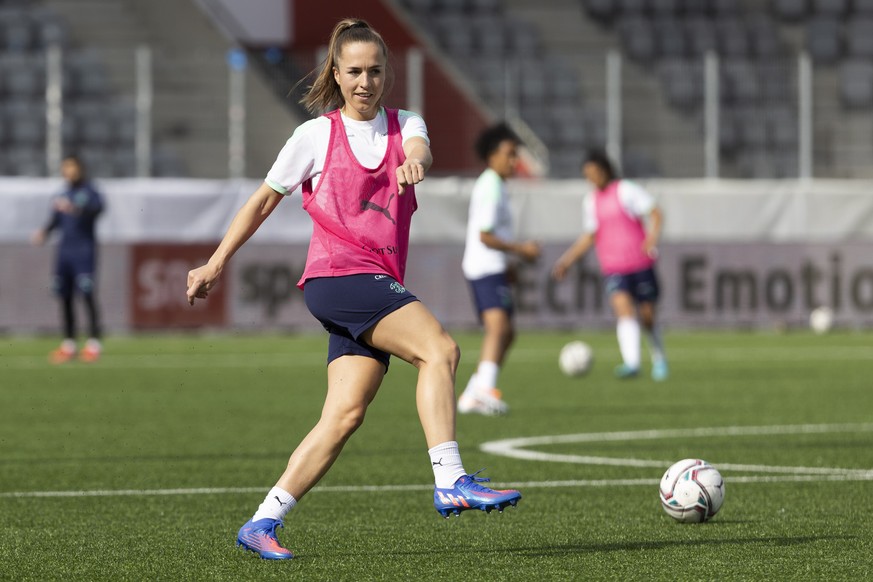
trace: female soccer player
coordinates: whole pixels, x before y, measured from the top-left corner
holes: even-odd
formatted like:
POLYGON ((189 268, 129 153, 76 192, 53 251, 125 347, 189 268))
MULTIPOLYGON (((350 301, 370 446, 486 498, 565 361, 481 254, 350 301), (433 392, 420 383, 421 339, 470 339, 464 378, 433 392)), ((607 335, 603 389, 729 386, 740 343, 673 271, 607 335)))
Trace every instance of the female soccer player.
POLYGON ((188 273, 188 301, 206 297, 234 252, 252 235, 285 195, 302 185, 303 203, 314 223, 305 270, 300 282, 308 308, 329 333, 326 399, 320 420, 294 451, 283 474, 237 537, 237 543, 267 559, 290 559, 294 555, 280 544, 275 534, 285 515, 326 473, 353 432, 361 425, 367 408, 377 392, 393 355, 414 365, 419 371, 415 398, 435 477, 434 505, 443 516, 469 509, 500 510, 522 498, 516 490, 494 491, 480 484, 485 480, 464 471, 455 437, 454 380, 460 353, 456 343, 423 304, 403 284, 411 217, 416 207, 414 185, 422 181, 432 162, 426 128, 419 115, 381 107, 388 78, 387 48, 381 36, 363 20, 349 19, 339 22, 331 35, 326 61, 303 101, 311 112, 330 111, 301 125, 284 146, 266 179, 237 214, 209 263, 188 273))
POLYGON ((62 159, 61 172, 67 184, 66 190, 54 199, 51 216, 45 227, 35 232, 32 238, 34 244, 43 245, 50 233, 56 229, 61 232, 57 253, 54 281, 54 289, 60 300, 64 332, 64 338, 60 346, 50 354, 51 362, 57 364, 68 362, 78 355, 83 362, 95 362, 101 354, 101 335, 99 311, 96 294, 96 277, 97 243, 95 233, 96 220, 103 210, 104 205, 101 195, 86 178, 83 163, 75 156, 71 155, 62 159), (80 295, 86 308, 89 319, 89 336, 82 351, 78 352, 76 340, 77 333, 73 298, 76 293, 80 295))
POLYGON ((514 241, 511 210, 505 183, 515 172, 520 141, 514 132, 503 123, 485 130, 478 138, 475 147, 477 153, 487 167, 474 184, 470 202, 466 243, 462 267, 471 289, 478 315, 484 327, 484 334, 478 366, 458 401, 458 412, 491 415, 505 414, 509 409, 496 385, 499 372, 515 334, 512 316, 513 310, 507 254, 513 254, 526 261, 534 261, 540 256, 540 245, 534 241, 514 241))
POLYGON ((657 381, 665 380, 669 373, 661 337, 655 321, 655 307, 659 294, 659 285, 654 268, 662 222, 662 214, 652 195, 631 181, 619 179, 608 157, 601 152, 592 152, 583 165, 583 174, 595 189, 584 200, 584 232, 570 248, 558 259, 553 269, 554 279, 563 280, 570 266, 584 256, 591 247, 595 244, 599 264, 605 279, 606 291, 617 320, 617 337, 623 361, 614 371, 618 378, 633 378, 639 374, 641 362, 640 320, 648 335, 652 362, 652 377, 657 381), (648 217, 648 231, 645 221, 648 217))

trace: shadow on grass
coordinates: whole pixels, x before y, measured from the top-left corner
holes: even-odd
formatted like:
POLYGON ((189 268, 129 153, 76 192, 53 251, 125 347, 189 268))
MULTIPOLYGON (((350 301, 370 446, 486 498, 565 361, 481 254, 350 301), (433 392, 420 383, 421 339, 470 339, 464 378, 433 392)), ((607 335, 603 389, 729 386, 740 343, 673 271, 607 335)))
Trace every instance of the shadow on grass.
MULTIPOLYGON (((621 542, 591 542, 563 544, 550 544, 539 547, 465 548, 452 547, 443 551, 436 550, 385 551, 382 556, 388 560, 393 556, 399 557, 403 556, 432 555, 442 553, 454 554, 463 553, 504 554, 516 556, 539 557, 552 557, 588 553, 604 553, 628 551, 646 551, 693 547, 750 546, 757 545, 784 546, 798 546, 822 541, 855 540, 856 536, 770 536, 757 538, 731 538, 699 540, 633 541, 621 542)), ((324 557, 317 554, 307 554, 307 558, 324 557)), ((356 553, 349 553, 345 556, 364 555, 356 553)))

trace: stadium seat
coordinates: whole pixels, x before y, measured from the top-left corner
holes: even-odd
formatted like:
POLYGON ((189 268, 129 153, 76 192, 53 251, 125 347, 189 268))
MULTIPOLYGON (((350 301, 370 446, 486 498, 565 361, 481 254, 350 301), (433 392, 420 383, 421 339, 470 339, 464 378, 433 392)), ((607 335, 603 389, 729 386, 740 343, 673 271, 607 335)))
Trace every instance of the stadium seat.
POLYGON ((780 39, 779 32, 775 23, 771 17, 763 14, 751 18, 746 23, 749 36, 751 53, 755 56, 761 59, 766 59, 778 56, 784 52, 784 47, 780 39))
POLYGON ((798 144, 799 128, 798 113, 793 109, 778 105, 767 109, 765 115, 767 127, 768 141, 774 151, 778 151, 786 149, 794 150, 798 144))
POLYGON ((840 18, 846 15, 849 10, 849 0, 812 0, 812 10, 816 17, 835 18, 840 18))
POLYGON ((854 0, 852 4, 852 9, 853 15, 860 16, 873 16, 873 0, 854 0))
POLYGON ((637 62, 646 63, 650 62, 656 55, 656 41, 653 29, 647 21, 642 18, 630 18, 621 20, 620 31, 623 45, 628 56, 637 62))
POLYGON ((689 45, 686 38, 685 29, 678 20, 671 18, 659 18, 654 20, 654 33, 657 44, 657 54, 659 58, 680 58, 685 56, 690 53, 689 45))
POLYGON ((718 49, 718 44, 715 32, 715 26, 712 20, 708 18, 698 16, 685 19, 686 34, 688 41, 688 55, 700 57, 708 51, 718 49))
POLYGON ((835 63, 842 57, 843 47, 842 24, 836 20, 829 18, 811 20, 807 26, 806 33, 806 48, 817 64, 831 65, 835 63))
POLYGON ((736 18, 721 18, 715 20, 716 31, 718 39, 719 51, 720 55, 727 57, 746 57, 751 54, 748 30, 742 21, 736 18))
POLYGON ((741 11, 738 0, 711 0, 712 7, 711 8, 713 14, 717 17, 734 17, 739 15, 741 11))
POLYGON ((842 101, 845 106, 851 108, 865 108, 873 105, 873 64, 866 60, 849 60, 843 63, 840 73, 840 88, 842 101))
POLYGON ((681 12, 681 4, 680 0, 650 0, 650 9, 652 13, 656 18, 661 17, 677 17, 681 12))
POLYGON ((809 10, 807 0, 771 0, 771 5, 773 12, 777 18, 786 21, 799 21, 807 17, 809 10))
POLYGON ((649 0, 616 0, 619 6, 619 10, 623 18, 645 16, 649 8, 649 0))
POLYGON ((659 75, 665 88, 668 101, 674 107, 685 110, 696 108, 701 104, 703 82, 701 65, 685 59, 666 59, 659 63, 659 75))
POLYGON ((46 160, 44 150, 35 148, 16 146, 7 150, 6 161, 6 170, 10 175, 40 177, 46 175, 46 160))
POLYGON ((853 19, 846 24, 846 42, 847 52, 850 57, 867 58, 873 58, 873 17, 867 16, 866 17, 853 19))
POLYGON ((595 19, 605 24, 611 23, 613 19, 617 14, 617 8, 614 0, 585 0, 585 7, 588 13, 595 19))

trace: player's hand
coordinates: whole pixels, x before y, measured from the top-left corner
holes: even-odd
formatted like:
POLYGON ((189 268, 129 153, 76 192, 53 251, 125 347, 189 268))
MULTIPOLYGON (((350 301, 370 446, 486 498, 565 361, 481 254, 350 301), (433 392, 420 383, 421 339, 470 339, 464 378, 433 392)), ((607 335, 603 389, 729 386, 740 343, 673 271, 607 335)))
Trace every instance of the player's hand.
POLYGON ((47 238, 45 230, 40 229, 34 232, 31 236, 31 240, 32 244, 39 246, 43 245, 47 238))
POLYGON ((216 284, 221 271, 207 264, 189 271, 187 281, 187 299, 190 305, 194 305, 195 299, 203 299, 207 298, 209 292, 216 284))
POLYGON ((517 254, 523 259, 528 262, 534 262, 541 256, 541 247, 539 243, 535 241, 525 241, 517 248, 517 254))
POLYGON ((570 266, 571 265, 559 259, 553 267, 552 272, 552 277, 557 281, 562 281, 565 277, 570 266))
POLYGON ((646 239, 642 245, 642 250, 648 257, 652 259, 656 259, 659 253, 657 246, 657 242, 652 240, 646 239))
POLYGON ((74 213, 76 209, 75 205, 66 197, 59 197, 54 199, 54 208, 61 213, 70 214, 74 213))
POLYGON ((403 195, 405 191, 406 187, 420 183, 424 178, 425 171, 423 165, 418 159, 412 158, 407 158, 403 164, 397 168, 396 173, 398 184, 398 194, 403 195))

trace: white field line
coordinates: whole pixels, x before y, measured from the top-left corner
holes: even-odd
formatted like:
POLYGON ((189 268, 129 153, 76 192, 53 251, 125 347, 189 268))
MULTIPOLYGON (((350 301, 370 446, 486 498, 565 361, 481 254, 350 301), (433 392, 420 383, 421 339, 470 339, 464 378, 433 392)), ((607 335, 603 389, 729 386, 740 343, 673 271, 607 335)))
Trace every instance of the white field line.
MULTIPOLYGON (((86 366, 76 365, 59 366, 52 369, 76 370, 100 368, 150 369, 227 368, 295 367, 326 366, 326 351, 311 352, 296 352, 290 349, 284 352, 241 354, 214 353, 208 354, 112 354, 111 347, 98 364, 86 366)), ((709 348, 688 346, 672 351, 670 357, 673 362, 688 361, 692 362, 709 361, 729 362, 772 361, 794 362, 799 361, 857 361, 873 362, 873 348, 868 346, 848 345, 831 345, 827 346, 776 346, 760 347, 753 350, 741 347, 709 348)), ((46 356, 7 355, 0 354, 0 369, 37 369, 50 367, 46 356)), ((557 359, 557 349, 535 348, 515 348, 511 360, 520 363, 542 362, 557 359)))
MULTIPOLYGON (((516 438, 485 442, 478 447, 484 452, 517 459, 552 462, 629 467, 662 468, 669 466, 673 461, 560 454, 528 450, 527 447, 573 443, 616 442, 665 439, 780 435, 873 432, 873 423, 858 423, 854 424, 838 424, 730 427, 709 427, 689 429, 631 431, 558 435, 516 438)), ((799 467, 741 464, 718 462, 717 467, 722 470, 754 472, 853 477, 864 480, 873 478, 873 470, 820 467, 799 467)))
MULTIPOLYGON (((494 441, 480 445, 480 449, 489 453, 524 459, 635 467, 667 467, 671 462, 660 461, 565 455, 553 455, 522 450, 520 447, 561 443, 609 442, 694 437, 778 435, 873 432, 873 423, 835 424, 732 427, 710 427, 690 429, 633 431, 530 437, 494 441)), ((780 473, 785 474, 752 476, 744 475, 731 476, 727 481, 732 484, 775 483, 780 482, 841 482, 873 480, 873 470, 817 467, 796 467, 719 463, 718 468, 725 471, 780 473)), ((37 498, 151 496, 245 494, 264 493, 265 487, 232 487, 228 488, 194 488, 0 492, 0 498, 37 498)), ((531 488, 639 486, 652 486, 658 483, 657 479, 644 478, 638 479, 565 480, 504 483, 499 486, 522 489, 531 488)), ((433 485, 413 484, 395 485, 323 486, 312 489, 316 493, 335 493, 429 491, 433 485)))
MULTIPOLYGON (((10 492, 0 492, 0 498, 74 498, 97 497, 136 497, 159 496, 262 494, 268 491, 268 487, 228 487, 222 488, 129 489, 115 490, 28 491, 10 492)), ((552 488, 572 488, 634 486, 657 486, 660 480, 651 478, 633 479, 572 480, 512 482, 493 485, 521 489, 552 488)), ((735 476, 731 477, 726 481, 731 485, 742 484, 791 482, 815 482, 819 481, 844 482, 873 480, 873 474, 864 475, 836 474, 830 475, 735 476)), ((404 484, 402 485, 326 486, 314 488, 310 493, 377 493, 423 491, 432 491, 433 484, 404 484)))

